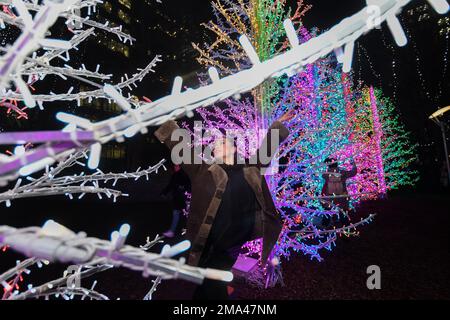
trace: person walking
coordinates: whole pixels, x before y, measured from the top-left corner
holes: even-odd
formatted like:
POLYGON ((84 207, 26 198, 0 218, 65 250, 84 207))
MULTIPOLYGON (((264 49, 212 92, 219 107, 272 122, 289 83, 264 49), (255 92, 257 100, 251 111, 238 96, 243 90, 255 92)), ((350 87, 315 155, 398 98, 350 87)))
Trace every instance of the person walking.
POLYGON ((169 238, 174 238, 178 224, 183 211, 186 207, 186 193, 189 189, 189 180, 187 176, 182 169, 180 165, 174 165, 174 171, 168 184, 161 193, 161 195, 166 196, 170 194, 172 198, 172 221, 170 227, 163 235, 169 238))

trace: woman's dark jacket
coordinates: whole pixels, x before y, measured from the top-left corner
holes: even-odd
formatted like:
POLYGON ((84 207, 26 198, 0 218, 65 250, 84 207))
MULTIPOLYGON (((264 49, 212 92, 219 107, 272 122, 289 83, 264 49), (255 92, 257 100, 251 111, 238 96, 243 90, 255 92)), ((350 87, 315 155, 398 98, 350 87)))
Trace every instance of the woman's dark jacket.
MULTIPOLYGON (((199 164, 180 164, 191 180, 191 198, 190 211, 188 216, 186 238, 192 242, 187 263, 192 266, 197 266, 202 253, 212 225, 221 202, 221 198, 227 184, 228 176, 222 167, 218 164, 210 164, 203 162, 199 164)), ((269 189, 264 176, 261 172, 263 165, 257 158, 254 164, 246 164, 243 169, 244 177, 254 192, 260 208, 256 213, 252 239, 263 238, 262 262, 266 262, 279 236, 282 226, 282 220, 275 206, 269 189)), ((172 132, 179 128, 175 121, 167 121, 155 132, 155 136, 171 150, 181 141, 171 141, 172 132)), ((263 141, 261 146, 269 146, 274 130, 278 130, 280 143, 288 136, 289 132, 280 121, 275 121, 269 129, 267 135, 263 141)), ((268 157, 272 157, 275 151, 268 148, 268 157)))

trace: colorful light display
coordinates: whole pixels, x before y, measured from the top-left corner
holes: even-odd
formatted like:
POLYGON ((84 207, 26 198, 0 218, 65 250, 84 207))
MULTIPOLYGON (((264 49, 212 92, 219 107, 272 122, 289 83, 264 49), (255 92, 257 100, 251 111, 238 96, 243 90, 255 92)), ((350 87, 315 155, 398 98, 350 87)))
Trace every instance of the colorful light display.
MULTIPOLYGON (((336 48, 345 47, 345 70, 349 69, 354 41, 372 28, 360 23, 365 20, 364 9, 310 42, 311 35, 298 21, 308 9, 300 3, 291 18, 300 36, 301 48, 288 31, 289 21, 283 20, 290 15, 285 12, 285 1, 258 0, 240 1, 223 0, 224 6, 216 2, 216 14, 230 14, 224 21, 224 28, 211 24, 210 29, 225 40, 212 45, 203 59, 229 77, 220 78, 216 69, 209 69, 210 79, 213 83, 196 89, 182 91, 182 80, 177 76, 171 94, 149 104, 133 103, 130 95, 126 98, 122 96, 121 88, 130 87, 151 71, 158 57, 144 69, 116 85, 117 92, 110 86, 96 85, 99 89, 88 92, 88 99, 104 98, 115 99, 124 110, 124 114, 96 123, 74 115, 60 114, 59 119, 78 131, 67 137, 61 132, 52 132, 39 142, 46 143, 44 148, 27 151, 24 155, 0 155, 0 177, 5 183, 16 180, 18 169, 31 163, 36 171, 92 145, 90 156, 98 164, 100 145, 114 139, 121 141, 138 133, 145 133, 147 126, 160 124, 168 119, 191 113, 193 109, 253 90, 251 96, 241 101, 225 100, 225 105, 199 111, 211 126, 225 128, 234 125, 238 128, 259 130, 252 138, 253 143, 244 153, 252 154, 269 123, 288 110, 296 110, 297 116, 287 125, 293 134, 280 149, 276 160, 282 164, 279 172, 268 177, 269 185, 277 201, 277 205, 285 220, 285 225, 274 255, 275 261, 279 256, 289 257, 292 251, 298 251, 320 260, 321 249, 331 249, 338 235, 348 235, 356 232, 356 227, 369 221, 372 217, 345 226, 328 229, 321 227, 321 219, 325 216, 337 216, 340 210, 335 205, 325 210, 323 204, 328 198, 321 196, 323 161, 326 156, 336 154, 342 162, 350 156, 358 157, 364 150, 370 150, 366 157, 373 160, 384 172, 377 171, 364 177, 361 170, 353 180, 366 187, 365 181, 374 181, 375 191, 393 188, 401 179, 402 172, 413 160, 413 150, 406 148, 401 153, 391 139, 405 145, 404 128, 390 118, 395 112, 390 105, 380 109, 380 99, 375 89, 370 95, 369 111, 377 117, 366 118, 357 103, 348 78, 345 82, 338 63, 332 58, 318 59, 336 48), (374 140, 362 130, 355 133, 354 127, 372 124, 374 140), (78 133, 91 137, 81 146, 78 133), (237 41, 229 35, 247 35, 237 41), (219 60, 229 56, 233 58, 227 62, 219 60), (228 52, 221 49, 221 45, 231 48, 228 52), (288 44, 293 48, 285 51, 288 44)), ((68 49, 74 49, 92 30, 74 32, 75 36, 69 42, 43 38, 52 21, 46 21, 46 26, 24 47, 15 42, 13 46, 1 49, 12 59, 3 59, 2 98, 0 105, 26 119, 25 109, 17 107, 18 100, 31 107, 36 104, 41 108, 44 101, 77 100, 87 97, 80 93, 69 92, 55 95, 37 95, 29 89, 37 79, 31 76, 26 84, 21 76, 37 73, 77 77, 107 79, 107 75, 82 69, 52 67, 48 62, 54 58, 68 59, 68 49), (51 46, 52 50, 44 50, 45 64, 31 56, 40 48, 51 46)), ((13 1, 23 7, 18 18, 1 11, 0 19, 22 29, 21 39, 33 32, 33 20, 26 7, 30 1, 13 1)), ((86 25, 111 32, 125 42, 133 40, 117 28, 109 28, 61 8, 61 12, 52 14, 52 18, 62 17, 67 19, 69 24, 81 21, 86 25)), ((400 9, 410 1, 387 1, 383 9, 391 25, 400 9)), ((275 283, 280 273, 275 269, 267 273, 266 286, 275 283)), ((16 194, 22 183, 17 179, 16 189, 1 198, 6 202, 16 194)), ((256 241, 245 246, 253 253, 258 253, 260 243, 256 241)), ((23 236, 21 231, 3 227, 8 236, 23 236)), ((111 242, 91 239, 95 243, 107 247, 111 254, 111 242)), ((397 25, 392 31, 397 41, 402 34, 397 25)), ((85 178, 98 180, 111 178, 109 174, 85 178)), ((351 199, 358 199, 363 190, 355 189, 351 199)), ((134 178, 145 174, 139 170, 126 177, 134 178)), ((403 180, 402 184, 413 183, 412 174, 403 180)), ((2 134, 1 139, 11 141, 12 134, 2 134)), ((43 12, 48 3, 35 4, 43 12)), ((200 269, 196 269, 200 274, 196 279, 202 279, 205 275, 200 269)), ((178 275, 180 265, 172 269, 178 275)), ((144 270, 150 267, 144 260, 144 270)), ((141 257, 142 252, 131 250, 141 257)), ((75 1, 63 1, 66 5, 75 1)), ((227 273, 226 281, 232 280, 227 273)), ((67 178, 85 179, 77 176, 67 178)), ((181 266, 190 272, 190 267, 181 266)), ((35 137, 40 134, 32 132, 35 137)))
MULTIPOLYGON (((331 250, 339 236, 357 235, 356 227, 371 221, 372 215, 360 221, 326 228, 322 223, 325 217, 337 220, 339 216, 346 213, 329 198, 322 195, 324 160, 330 156, 338 158, 341 166, 346 167, 350 159, 355 159, 359 173, 347 182, 352 208, 363 199, 375 199, 395 186, 390 182, 401 184, 413 183, 414 178, 410 177, 414 172, 407 169, 414 156, 414 147, 392 154, 395 144, 403 145, 407 135, 394 113, 393 106, 378 96, 382 93, 372 88, 354 88, 351 74, 342 73, 340 65, 333 56, 320 59, 304 68, 300 73, 263 83, 251 96, 239 101, 228 100, 211 108, 198 109, 206 128, 219 128, 223 130, 237 130, 260 133, 247 136, 247 144, 252 148, 237 148, 246 157, 255 151, 264 134, 264 127, 289 110, 295 110, 296 117, 287 124, 291 134, 279 149, 274 162, 281 164, 277 173, 265 176, 279 211, 284 219, 284 227, 272 256, 289 258, 292 252, 300 252, 318 260, 322 260, 320 253, 322 249, 331 250), (402 162, 402 166, 397 165, 396 161, 402 162), (391 180, 388 176, 397 177, 391 180), (392 156, 397 158, 394 162, 392 156)), ((271 15, 286 16, 279 3, 264 1, 251 1, 247 3, 224 1, 217 1, 212 5, 218 23, 211 22, 205 26, 216 34, 218 40, 204 49, 196 47, 200 54, 199 63, 221 67, 232 64, 237 69, 248 64, 241 56, 236 54, 235 43, 231 40, 234 34, 245 29, 262 61, 275 52, 274 48, 283 47, 281 34, 268 32, 280 20, 271 15), (263 28, 254 28, 264 19, 275 24, 265 23, 263 28)), ((275 269, 265 273, 264 279, 258 278, 266 286, 275 284, 280 278, 280 271, 275 269)), ((310 32, 297 20, 299 42, 304 43, 313 37, 317 31, 310 32)), ((261 248, 260 239, 243 245, 249 255, 257 254, 261 248)), ((249 278, 255 280, 261 272, 256 270, 249 278)), ((308 8, 296 17, 302 17, 308 8)), ((223 72, 231 72, 226 67, 223 72)))

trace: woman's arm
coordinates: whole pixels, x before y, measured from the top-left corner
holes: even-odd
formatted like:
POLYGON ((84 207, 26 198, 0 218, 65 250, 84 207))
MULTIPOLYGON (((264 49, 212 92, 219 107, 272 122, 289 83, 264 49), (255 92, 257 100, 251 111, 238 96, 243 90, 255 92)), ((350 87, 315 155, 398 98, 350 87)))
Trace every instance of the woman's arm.
POLYGON ((168 147, 171 152, 172 161, 176 163, 174 156, 181 159, 181 163, 178 163, 190 178, 195 176, 203 162, 199 156, 195 155, 195 151, 194 148, 190 147, 190 136, 187 130, 180 128, 175 121, 169 120, 162 125, 156 130, 154 134, 160 142, 164 143, 168 147), (177 133, 175 132, 177 129, 184 130, 177 133), (188 154, 184 154, 184 150, 188 152, 188 154))
POLYGON ((343 171, 342 173, 345 178, 346 179, 350 178, 356 175, 357 173, 357 168, 354 159, 351 159, 352 169, 349 171, 343 171))
POLYGON ((268 130, 266 135, 256 153, 252 156, 251 156, 249 161, 250 165, 255 165, 259 167, 268 167, 279 146, 289 135, 289 130, 284 126, 283 122, 292 119, 291 113, 288 113, 279 118, 278 120, 274 121, 268 130), (273 135, 278 135, 278 140, 277 137, 273 135), (273 145, 272 141, 276 142, 273 145))

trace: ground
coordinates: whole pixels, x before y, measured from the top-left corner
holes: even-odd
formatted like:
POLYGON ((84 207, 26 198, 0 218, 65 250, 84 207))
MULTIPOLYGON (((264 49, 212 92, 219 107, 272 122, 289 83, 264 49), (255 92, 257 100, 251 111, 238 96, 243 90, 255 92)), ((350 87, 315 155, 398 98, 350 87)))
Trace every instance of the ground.
MULTIPOLYGON (((450 197, 444 194, 430 195, 408 193, 391 196, 384 200, 367 203, 359 210, 359 214, 377 213, 372 224, 363 226, 358 237, 347 239, 339 239, 333 251, 324 253, 322 263, 299 254, 282 263, 285 285, 263 290, 253 287, 238 279, 232 283, 235 290, 234 296, 238 299, 450 299, 450 238, 450 197), (370 290, 366 288, 367 268, 371 265, 378 265, 381 270, 381 290, 370 290)), ((86 203, 72 202, 61 211, 61 203, 41 199, 16 201, 10 209, 2 209, 2 223, 16 226, 39 225, 47 218, 52 218, 75 230, 85 230, 89 235, 105 238, 123 222, 129 222, 132 228, 128 243, 135 245, 143 244, 146 237, 164 231, 170 223, 170 208, 164 203, 157 204, 124 202, 114 205, 103 202, 86 203), (36 204, 31 211, 30 204, 36 204)), ((98 290, 113 299, 142 299, 151 286, 151 279, 145 279, 137 272, 120 268, 95 275, 98 290)), ((195 286, 180 280, 163 281, 154 295, 153 299, 189 299, 195 286)), ((36 285, 51 276, 55 279, 64 266, 54 265, 32 273, 24 279, 36 285)), ((14 260, 21 257, 11 252, 0 253, 0 270, 3 271, 14 264, 14 260)), ((86 284, 92 283, 93 279, 85 279, 86 284)))

